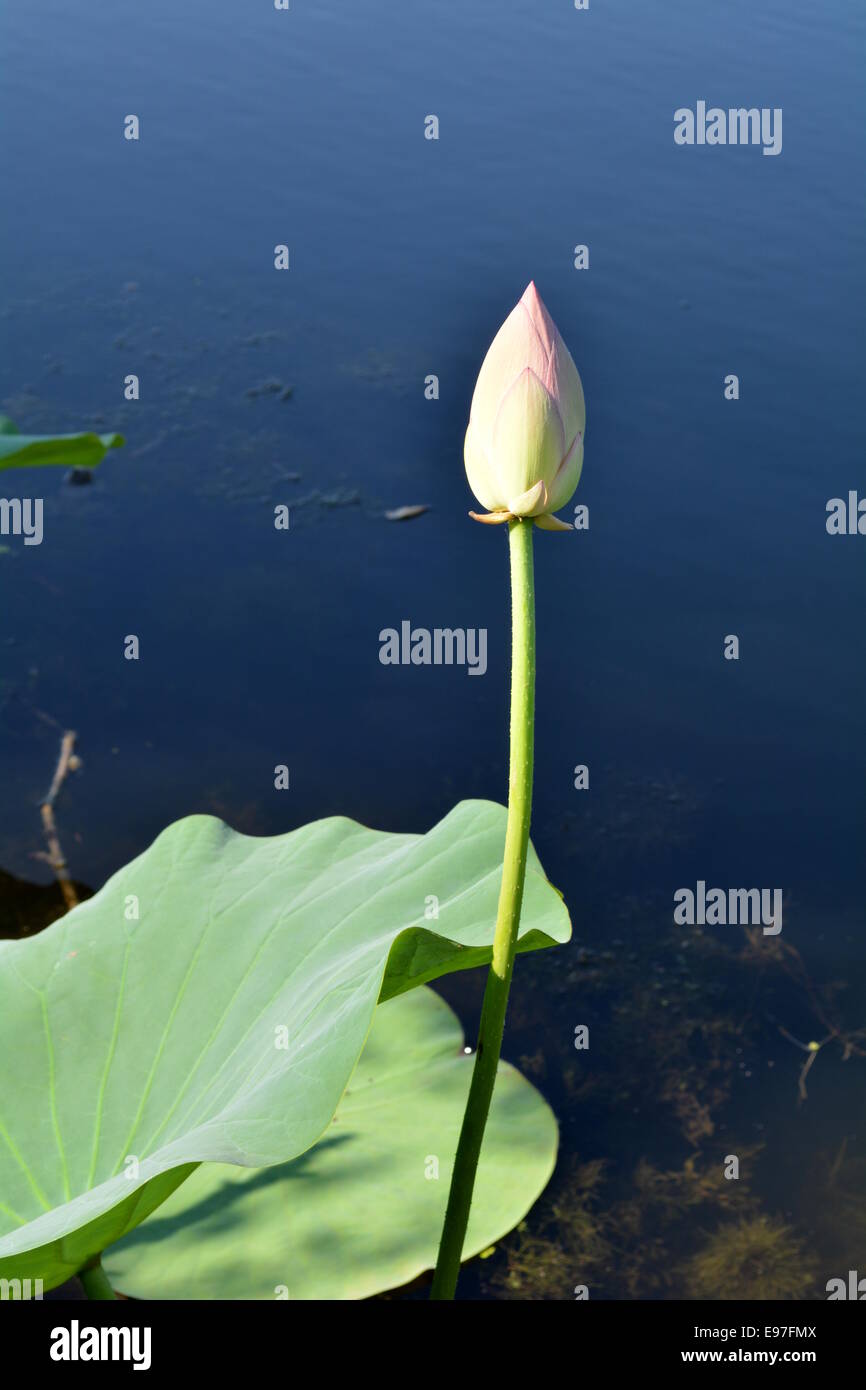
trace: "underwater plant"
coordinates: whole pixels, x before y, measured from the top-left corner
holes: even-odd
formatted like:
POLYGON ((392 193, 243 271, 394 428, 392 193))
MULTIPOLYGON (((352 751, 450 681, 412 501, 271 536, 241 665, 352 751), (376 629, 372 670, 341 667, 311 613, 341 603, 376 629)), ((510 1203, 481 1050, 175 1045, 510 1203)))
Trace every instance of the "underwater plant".
POLYGON ((726 1300, 780 1300, 806 1297, 812 1290, 815 1261, 803 1248, 792 1230, 780 1220, 763 1215, 722 1226, 692 1259, 686 1270, 688 1297, 726 1300))

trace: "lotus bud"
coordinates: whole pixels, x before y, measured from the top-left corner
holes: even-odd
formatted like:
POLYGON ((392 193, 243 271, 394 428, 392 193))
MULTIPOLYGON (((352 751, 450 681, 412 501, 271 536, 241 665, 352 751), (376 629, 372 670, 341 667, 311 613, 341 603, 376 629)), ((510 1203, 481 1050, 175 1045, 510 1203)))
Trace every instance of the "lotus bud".
POLYGON ((577 485, 582 467, 586 408, 580 377, 570 354, 532 282, 497 333, 482 364, 474 390, 464 450, 466 472, 471 489, 488 514, 469 513, 475 520, 495 524, 519 518, 532 518, 543 530, 573 529, 551 514, 568 503, 577 485))

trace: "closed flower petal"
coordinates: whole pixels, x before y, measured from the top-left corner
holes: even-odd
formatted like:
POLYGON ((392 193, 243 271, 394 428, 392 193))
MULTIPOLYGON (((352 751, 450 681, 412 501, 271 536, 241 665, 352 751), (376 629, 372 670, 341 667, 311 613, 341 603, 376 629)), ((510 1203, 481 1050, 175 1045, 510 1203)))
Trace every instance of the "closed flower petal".
POLYGON ((499 484, 509 504, 512 497, 522 494, 540 482, 552 482, 557 472, 565 451, 565 442, 561 419, 555 401, 541 381, 530 368, 526 368, 503 398, 494 426, 492 452, 499 484))
POLYGON ((582 467, 585 424, 585 404, 580 378, 569 351, 532 282, 497 333, 481 367, 474 392, 464 450, 467 476, 473 492, 485 508, 502 516, 542 517, 567 504, 577 485, 582 467))
POLYGON ((481 504, 489 510, 495 510, 504 506, 504 498, 501 496, 484 449, 476 443, 477 432, 470 421, 466 434, 464 445, 464 456, 467 478, 472 491, 481 504))
POLYGON ((548 498, 546 486, 542 480, 522 494, 510 500, 509 509, 512 515, 516 517, 535 517, 546 512, 548 504, 548 498))
POLYGON ((520 302, 532 322, 544 351, 547 353, 548 365, 546 373, 542 378, 560 408, 566 440, 570 442, 585 430, 585 405, 581 380, 571 355, 540 297, 533 282, 529 285, 520 302))
POLYGON ((579 434, 563 459, 556 474, 549 487, 549 511, 555 511, 567 504, 576 489, 582 469, 583 459, 583 436, 579 434))

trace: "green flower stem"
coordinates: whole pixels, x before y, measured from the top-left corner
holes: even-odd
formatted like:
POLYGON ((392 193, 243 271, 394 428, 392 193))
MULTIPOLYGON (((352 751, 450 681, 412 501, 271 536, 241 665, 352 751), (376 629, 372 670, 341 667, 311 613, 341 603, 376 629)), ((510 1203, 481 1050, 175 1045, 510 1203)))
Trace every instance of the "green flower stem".
POLYGON ((89 1300, 114 1300, 116 1296, 101 1264, 101 1260, 97 1259, 95 1263, 79 1272, 79 1278, 89 1300))
POLYGON ((484 996, 476 1057, 456 1155, 431 1296, 435 1301, 454 1298, 483 1137, 496 1079, 517 940, 523 894, 530 825, 533 772, 535 651, 535 616, 533 562, 533 521, 526 519, 509 522, 512 601, 512 667, 510 733, 509 797, 503 868, 491 963, 484 996))

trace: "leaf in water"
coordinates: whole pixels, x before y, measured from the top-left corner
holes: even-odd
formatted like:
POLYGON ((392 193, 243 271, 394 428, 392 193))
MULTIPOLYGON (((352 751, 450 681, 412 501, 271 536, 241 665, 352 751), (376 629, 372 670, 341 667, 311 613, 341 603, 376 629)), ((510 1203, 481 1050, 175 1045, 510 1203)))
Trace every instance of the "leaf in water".
POLYGON ((425 513, 429 510, 429 506, 425 504, 403 506, 385 512, 385 518, 390 521, 401 521, 408 520, 421 515, 425 513))
MULTIPOLYGON (((490 957, 505 831, 505 809, 490 802, 463 802, 425 836, 380 833, 343 818, 326 819, 275 838, 254 838, 235 833, 214 817, 193 816, 174 824, 90 899, 33 939, 0 942, 0 1055, 15 1062, 0 1073, 0 1278, 42 1278, 47 1291, 149 1216, 201 1161, 264 1167, 304 1154, 327 1129, 360 1054, 377 1004, 446 972, 486 963, 490 957)), ((527 950, 567 940, 571 930, 564 905, 531 852, 518 949, 527 950)))
POLYGON ((108 450, 124 445, 124 437, 116 433, 98 435, 90 432, 55 436, 29 436, 20 434, 8 417, 0 416, 0 470, 17 467, 56 465, 77 468, 94 467, 100 463, 108 450))
MULTIPOLYGON (((429 989, 419 989, 377 1008, 368 1041, 328 1131, 310 1151, 289 1163, 258 1171, 212 1163, 198 1168, 158 1212, 106 1255, 106 1269, 114 1286, 133 1297, 189 1299, 273 1299, 281 1286, 291 1299, 360 1299, 407 1283, 435 1264, 452 1164, 474 1059, 462 1053, 462 1029, 448 1005, 429 989)), ((480 1253, 518 1224, 550 1179, 557 1150, 557 1122, 542 1096, 513 1068, 502 1062, 486 1131, 464 1255, 480 1253)))

